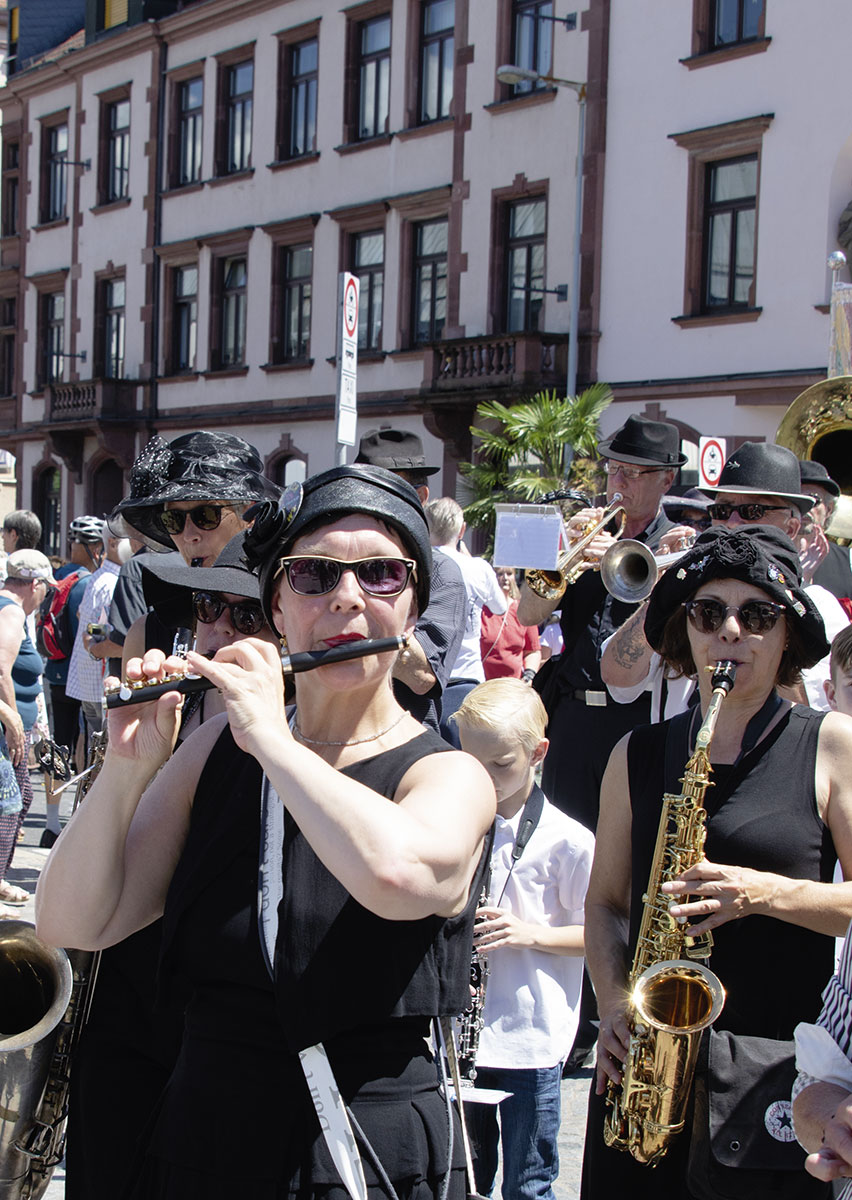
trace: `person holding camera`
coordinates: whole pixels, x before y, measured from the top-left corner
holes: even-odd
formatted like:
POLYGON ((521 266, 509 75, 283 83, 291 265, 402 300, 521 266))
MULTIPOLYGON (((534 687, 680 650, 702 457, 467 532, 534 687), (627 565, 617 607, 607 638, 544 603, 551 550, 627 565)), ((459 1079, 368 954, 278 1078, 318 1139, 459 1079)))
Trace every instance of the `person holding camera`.
POLYGON ((112 536, 104 522, 103 529, 103 541, 105 552, 101 564, 88 580, 78 612, 78 624, 69 665, 66 695, 81 701, 85 721, 87 747, 91 733, 100 731, 103 726, 103 682, 105 674, 105 660, 112 655, 121 654, 121 648, 109 640, 110 629, 107 618, 120 567, 130 557, 131 551, 128 539, 112 536))

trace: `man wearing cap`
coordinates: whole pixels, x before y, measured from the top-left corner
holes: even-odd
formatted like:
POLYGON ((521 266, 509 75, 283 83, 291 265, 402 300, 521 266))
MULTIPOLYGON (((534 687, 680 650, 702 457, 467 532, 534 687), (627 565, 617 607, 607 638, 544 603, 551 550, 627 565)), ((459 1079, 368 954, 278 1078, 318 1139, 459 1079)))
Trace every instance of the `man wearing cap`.
MULTIPOLYGON (((814 499, 814 506, 808 518, 824 532, 828 530, 840 493, 840 488, 822 463, 812 460, 799 460, 802 492, 814 499)), ((828 539, 826 556, 817 567, 813 577, 813 582, 829 591, 837 598, 852 600, 852 564, 850 560, 850 548, 828 539)))
MULTIPOLYGON (((568 587, 560 600, 545 600, 534 594, 524 582, 517 616, 524 625, 540 624, 559 605, 565 649, 539 684, 548 711, 550 750, 544 764, 542 788, 554 804, 594 831, 597 822, 599 786, 610 752, 622 735, 649 719, 650 701, 646 694, 628 706, 611 703, 600 675, 600 649, 603 642, 628 619, 635 607, 616 600, 608 594, 597 571, 586 569, 575 584, 568 587)), ((632 415, 616 433, 598 445, 607 475, 607 501, 620 492, 625 513, 623 536, 640 540, 656 551, 663 534, 675 527, 663 512, 661 501, 687 457, 680 450, 678 429, 672 424, 632 415)), ((597 561, 615 538, 604 533, 589 546, 589 560, 597 561)), ((568 529, 580 532, 601 510, 586 510, 573 516, 568 529)))
MULTIPOLYGON (((431 586, 428 606, 420 614, 407 649, 401 653, 394 671, 394 690, 400 704, 419 720, 437 730, 440 717, 440 700, 460 648, 466 622, 467 596, 460 569, 447 555, 433 555, 431 586)), ((428 478, 438 472, 440 468, 427 466, 421 439, 415 434, 404 430, 382 429, 370 431, 361 438, 355 462, 386 468, 414 486, 424 507, 429 498, 428 478)))
POLYGON ((104 660, 110 652, 121 649, 107 639, 108 613, 122 563, 129 555, 129 540, 110 534, 105 521, 103 525, 105 554, 100 566, 87 580, 83 597, 78 610, 78 626, 70 659, 66 689, 66 695, 81 701, 86 724, 87 744, 92 733, 101 731, 103 727, 103 698, 104 660), (102 625, 104 629, 93 637, 89 625, 102 625))
POLYGON ((717 484, 701 488, 714 499, 707 511, 714 525, 725 525, 732 529, 744 524, 766 524, 781 529, 795 543, 800 530, 802 516, 813 508, 814 500, 802 491, 799 462, 792 451, 773 443, 745 441, 726 460, 717 484))

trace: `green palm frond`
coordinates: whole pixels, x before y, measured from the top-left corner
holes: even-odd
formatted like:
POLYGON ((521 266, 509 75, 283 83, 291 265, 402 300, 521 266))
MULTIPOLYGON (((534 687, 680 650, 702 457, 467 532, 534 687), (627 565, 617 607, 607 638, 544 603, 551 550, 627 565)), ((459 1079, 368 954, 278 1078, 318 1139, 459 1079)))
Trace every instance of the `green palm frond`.
POLYGON ((495 503, 519 501, 532 502, 548 492, 571 484, 575 466, 566 480, 563 466, 566 446, 571 447, 576 465, 576 474, 587 490, 594 476, 600 417, 613 399, 609 385, 597 382, 575 397, 559 397, 555 390, 542 391, 522 403, 508 406, 499 401, 489 401, 477 406, 478 424, 470 428, 477 445, 477 461, 459 466, 477 497, 464 511, 471 526, 492 528, 495 503))

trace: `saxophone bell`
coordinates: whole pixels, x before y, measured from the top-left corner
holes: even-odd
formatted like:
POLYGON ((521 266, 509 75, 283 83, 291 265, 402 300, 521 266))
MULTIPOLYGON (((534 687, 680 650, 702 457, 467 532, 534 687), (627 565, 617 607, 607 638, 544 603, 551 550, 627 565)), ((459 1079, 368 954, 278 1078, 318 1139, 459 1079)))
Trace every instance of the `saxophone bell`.
POLYGON ((735 682, 736 663, 722 660, 713 667, 713 690, 707 712, 697 735, 695 749, 685 767, 680 795, 665 794, 630 978, 630 994, 627 1020, 632 1034, 620 1085, 608 1085, 604 1138, 606 1145, 629 1152, 638 1163, 653 1166, 666 1154, 672 1141, 683 1128, 703 1030, 716 1021, 726 998, 722 984, 706 965, 695 960, 710 956, 712 934, 690 937, 689 927, 671 918, 669 898, 661 889, 703 858, 705 835, 704 799, 710 782, 709 750, 721 706, 735 682))

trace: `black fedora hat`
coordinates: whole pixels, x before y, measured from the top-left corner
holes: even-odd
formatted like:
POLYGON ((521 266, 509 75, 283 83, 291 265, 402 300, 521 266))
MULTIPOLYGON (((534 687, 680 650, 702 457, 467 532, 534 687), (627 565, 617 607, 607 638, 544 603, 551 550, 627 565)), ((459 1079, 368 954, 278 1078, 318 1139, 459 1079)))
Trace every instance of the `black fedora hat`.
POLYGON ((840 487, 831 477, 823 464, 814 460, 799 459, 801 484, 803 487, 807 484, 817 485, 827 491, 835 498, 840 495, 840 487))
POLYGON ((142 567, 142 586, 145 600, 164 624, 172 628, 188 627, 192 625, 192 594, 197 591, 222 592, 257 600, 260 593, 258 577, 249 570, 244 560, 244 541, 247 531, 242 531, 230 540, 211 567, 192 567, 181 561, 176 563, 172 555, 168 556, 169 561, 142 567))
POLYGON ((428 476, 437 473, 441 467, 427 467, 421 437, 409 431, 388 429, 369 430, 360 440, 358 454, 355 459, 355 464, 365 464, 393 471, 414 470, 428 476))
POLYGON ((224 501, 249 505, 267 499, 277 499, 281 490, 263 475, 263 464, 256 448, 239 436, 218 432, 199 431, 183 435, 168 443, 157 434, 150 440, 134 463, 130 473, 130 495, 118 503, 109 519, 111 523, 120 517, 150 545, 174 549, 174 543, 157 519, 166 502, 185 501, 224 501))
POLYGON ((632 464, 678 468, 687 462, 687 456, 680 451, 680 437, 676 426, 667 422, 654 421, 638 415, 631 415, 622 427, 607 439, 599 443, 597 449, 601 456, 632 464))
POLYGON ((791 450, 773 443, 746 441, 730 455, 724 465, 717 484, 713 486, 703 486, 701 490, 717 495, 724 493, 767 495, 789 500, 803 513, 807 512, 815 505, 812 498, 802 494, 799 460, 791 450))

